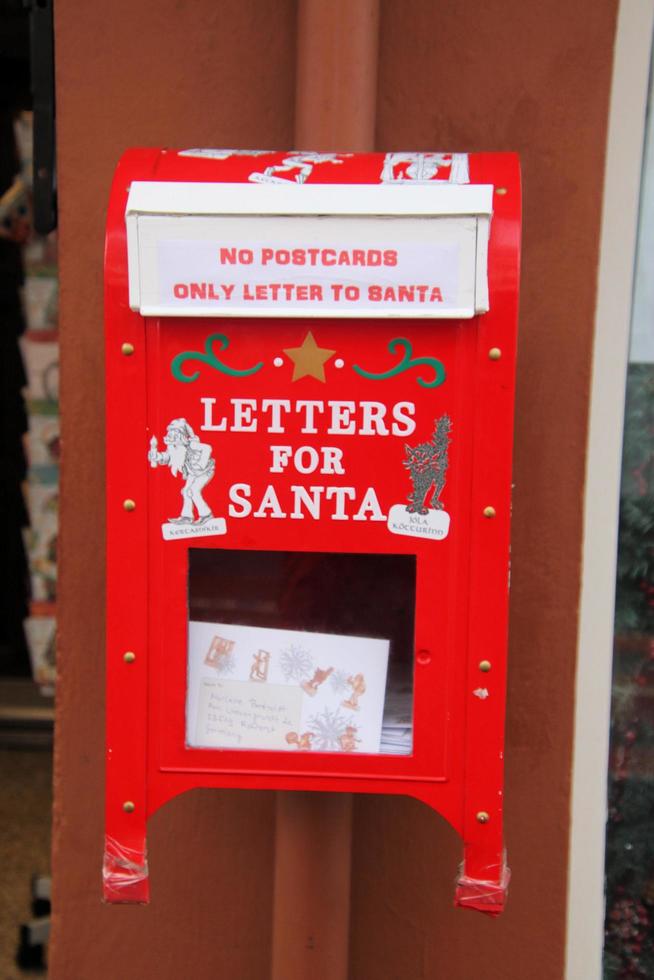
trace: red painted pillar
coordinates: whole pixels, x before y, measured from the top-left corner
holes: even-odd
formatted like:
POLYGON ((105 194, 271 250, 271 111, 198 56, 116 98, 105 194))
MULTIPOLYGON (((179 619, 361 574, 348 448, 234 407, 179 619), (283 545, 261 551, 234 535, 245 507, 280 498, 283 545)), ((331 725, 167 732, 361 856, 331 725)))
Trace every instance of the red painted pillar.
MULTIPOLYGON (((351 794, 338 793, 278 792, 277 797, 273 921, 272 980, 346 980, 348 974, 352 803, 351 794)), ((316 150, 368 151, 374 149, 379 13, 379 0, 332 0, 299 0, 295 138, 297 149, 316 150)))
POLYGON ((298 42, 296 72, 296 98, 295 137, 297 149, 316 150, 369 151, 374 149, 376 106, 379 17, 379 0, 329 0, 300 0, 298 12, 298 42))

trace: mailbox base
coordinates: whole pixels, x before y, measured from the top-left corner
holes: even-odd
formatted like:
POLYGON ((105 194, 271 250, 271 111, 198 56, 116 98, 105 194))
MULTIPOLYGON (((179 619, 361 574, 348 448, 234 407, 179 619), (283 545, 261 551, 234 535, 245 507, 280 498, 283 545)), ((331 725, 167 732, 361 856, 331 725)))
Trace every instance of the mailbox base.
MULTIPOLYGON (((463 838, 464 856, 456 881, 455 906, 475 910, 491 916, 498 916, 505 908, 511 875, 503 845, 501 812, 496 812, 488 823, 479 823, 473 819, 467 829, 462 828, 455 815, 458 808, 447 783, 396 785, 391 788, 383 784, 377 785, 367 780, 359 784, 349 779, 316 779, 313 785, 302 787, 316 793, 387 792, 414 797, 446 819, 463 838)), ((103 897, 105 902, 115 904, 147 904, 149 900, 146 823, 141 825, 136 813, 131 812, 128 818, 132 825, 128 840, 124 836, 124 815, 107 817, 108 827, 113 824, 113 832, 106 835, 103 864, 103 897)), ((198 785, 194 773, 167 773, 153 784, 152 808, 149 816, 172 799, 198 785)), ((290 779, 287 774, 267 778, 259 773, 254 788, 295 792, 299 788, 296 780, 290 779)), ((221 779, 209 780, 203 785, 240 789, 252 787, 252 776, 228 779, 223 775, 221 779)))
POLYGON ((141 848, 122 844, 113 837, 106 836, 103 860, 103 898, 105 902, 115 904, 147 904, 149 900, 149 877, 145 837, 143 837, 141 848))
POLYGON ((507 865, 503 862, 498 881, 472 878, 463 873, 463 864, 456 883, 455 902, 456 907, 475 910, 493 917, 503 913, 506 903, 511 873, 507 865))

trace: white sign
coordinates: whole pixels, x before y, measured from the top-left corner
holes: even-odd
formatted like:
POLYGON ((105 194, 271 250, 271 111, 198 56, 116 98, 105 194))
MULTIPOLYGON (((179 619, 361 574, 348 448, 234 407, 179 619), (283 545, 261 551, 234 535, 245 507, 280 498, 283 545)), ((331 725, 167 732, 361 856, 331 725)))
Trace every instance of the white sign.
POLYGON ((237 217, 153 218, 139 225, 139 244, 142 266, 142 309, 166 310, 168 314, 245 315, 279 312, 290 314, 366 316, 393 313, 403 316, 462 316, 474 313, 476 241, 476 220, 472 218, 451 219, 277 217, 237 217))
POLYGON ((135 184, 130 192, 127 214, 130 308, 151 316, 220 316, 431 317, 466 318, 488 309, 487 262, 491 188, 447 185, 440 187, 335 186, 274 188, 235 185, 135 184))

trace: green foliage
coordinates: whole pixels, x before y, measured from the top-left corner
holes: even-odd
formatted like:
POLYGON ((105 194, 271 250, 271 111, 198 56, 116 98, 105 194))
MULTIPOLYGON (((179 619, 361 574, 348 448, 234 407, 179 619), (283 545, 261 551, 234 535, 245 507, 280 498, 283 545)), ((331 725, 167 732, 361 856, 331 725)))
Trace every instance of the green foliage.
POLYGON ((654 669, 654 366, 640 363, 629 367, 626 398, 617 572, 613 692, 609 776, 609 814, 606 843, 606 907, 604 980, 652 980, 654 976, 654 669))
POLYGON ((616 593, 616 634, 636 631, 652 635, 654 626, 654 605, 651 600, 654 587, 654 368, 649 364, 636 364, 629 367, 625 413, 618 561, 616 593))

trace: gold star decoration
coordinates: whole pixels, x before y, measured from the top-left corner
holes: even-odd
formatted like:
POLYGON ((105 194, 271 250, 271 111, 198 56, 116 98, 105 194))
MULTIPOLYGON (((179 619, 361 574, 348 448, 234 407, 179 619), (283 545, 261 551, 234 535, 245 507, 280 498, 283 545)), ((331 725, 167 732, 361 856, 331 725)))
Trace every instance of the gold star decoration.
POLYGON ((313 377, 320 381, 325 383, 324 365, 337 351, 318 347, 311 331, 309 331, 300 347, 284 349, 284 353, 290 358, 294 365, 292 381, 296 381, 305 376, 313 377))

